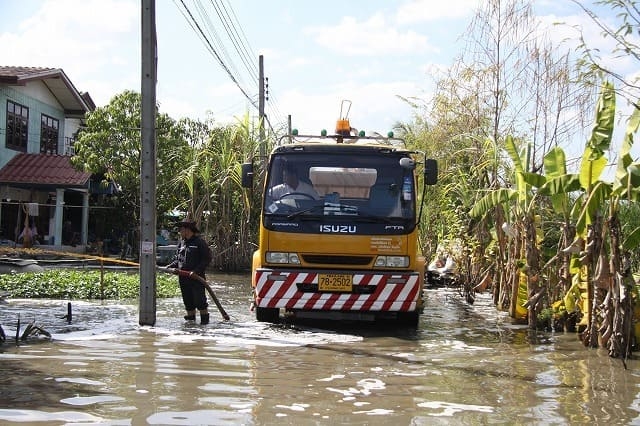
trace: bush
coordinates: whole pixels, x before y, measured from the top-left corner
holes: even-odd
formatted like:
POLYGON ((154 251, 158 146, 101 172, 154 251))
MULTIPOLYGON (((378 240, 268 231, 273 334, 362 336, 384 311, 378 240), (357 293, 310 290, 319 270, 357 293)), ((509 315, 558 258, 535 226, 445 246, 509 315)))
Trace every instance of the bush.
MULTIPOLYGON (((12 298, 40 298, 63 299, 133 299, 139 296, 140 278, 138 273, 116 272, 105 272, 103 277, 102 288, 101 283, 100 271, 88 270, 77 270, 55 269, 42 272, 0 275, 0 291, 6 291, 12 298)), ((156 297, 161 298, 174 297, 180 295, 177 277, 165 274, 156 276, 156 297)))

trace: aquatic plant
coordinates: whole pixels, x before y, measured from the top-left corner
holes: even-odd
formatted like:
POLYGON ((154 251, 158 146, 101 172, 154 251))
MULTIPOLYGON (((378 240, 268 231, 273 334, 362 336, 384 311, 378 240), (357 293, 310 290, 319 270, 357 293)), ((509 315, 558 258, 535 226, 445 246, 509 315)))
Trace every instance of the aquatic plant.
MULTIPOLYGON (((102 287, 100 270, 91 270, 55 269, 42 272, 0 275, 0 291, 8 291, 8 297, 17 298, 84 299, 130 299, 139 297, 140 278, 138 273, 122 272, 104 272, 102 279, 102 287)), ((163 275, 156 276, 156 296, 160 298, 174 297, 179 295, 177 276, 163 275)))

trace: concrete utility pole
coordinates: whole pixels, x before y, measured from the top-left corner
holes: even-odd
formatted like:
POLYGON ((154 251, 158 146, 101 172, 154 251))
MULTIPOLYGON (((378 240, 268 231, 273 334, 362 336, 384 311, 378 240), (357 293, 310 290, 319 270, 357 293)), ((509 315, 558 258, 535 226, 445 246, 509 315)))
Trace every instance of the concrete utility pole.
POLYGON ((260 122, 259 133, 260 140, 259 151, 260 157, 264 162, 266 157, 265 148, 266 141, 265 140, 265 116, 264 112, 265 108, 265 101, 264 78, 264 74, 263 55, 259 55, 259 99, 258 103, 259 115, 259 124, 260 122))
POLYGON ((140 245, 140 283, 139 306, 139 325, 154 325, 156 320, 156 188, 156 132, 155 128, 156 116, 157 49, 155 17, 155 0, 142 0, 141 39, 141 93, 142 97, 141 138, 142 151, 141 156, 141 198, 140 216, 141 220, 140 245))

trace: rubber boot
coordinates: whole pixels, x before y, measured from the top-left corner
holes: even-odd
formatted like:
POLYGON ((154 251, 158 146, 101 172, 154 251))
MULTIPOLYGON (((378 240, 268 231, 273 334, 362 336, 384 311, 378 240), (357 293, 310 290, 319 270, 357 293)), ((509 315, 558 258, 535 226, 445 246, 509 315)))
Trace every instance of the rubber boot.
POLYGON ((195 321, 196 317, 195 316, 195 311, 187 311, 187 315, 184 316, 184 319, 188 321, 195 321))
POLYGON ((201 313, 200 316, 201 320, 201 324, 204 325, 208 324, 210 319, 210 317, 209 313, 201 313))

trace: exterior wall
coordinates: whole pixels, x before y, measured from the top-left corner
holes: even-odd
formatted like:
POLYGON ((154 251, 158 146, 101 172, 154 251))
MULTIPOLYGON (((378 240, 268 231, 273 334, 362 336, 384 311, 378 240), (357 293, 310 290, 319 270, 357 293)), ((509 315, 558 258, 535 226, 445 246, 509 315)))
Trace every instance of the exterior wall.
POLYGON ((20 151, 6 149, 6 111, 7 99, 29 108, 29 120, 27 153, 38 153, 40 150, 41 114, 45 114, 59 120, 58 149, 58 154, 64 154, 64 146, 65 124, 64 111, 59 104, 46 88, 42 82, 37 81, 28 83, 26 86, 14 86, 0 85, 0 168, 4 166, 12 157, 20 151))

